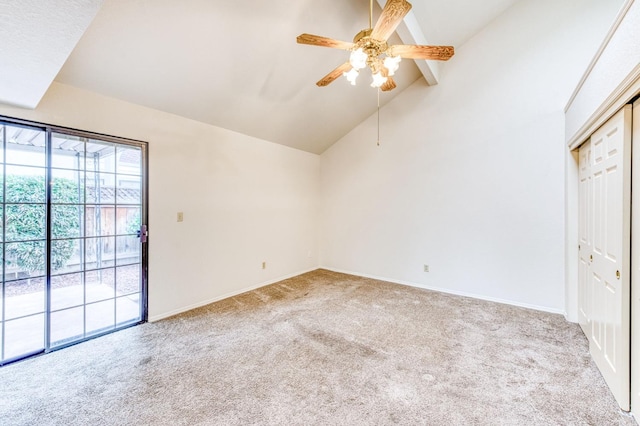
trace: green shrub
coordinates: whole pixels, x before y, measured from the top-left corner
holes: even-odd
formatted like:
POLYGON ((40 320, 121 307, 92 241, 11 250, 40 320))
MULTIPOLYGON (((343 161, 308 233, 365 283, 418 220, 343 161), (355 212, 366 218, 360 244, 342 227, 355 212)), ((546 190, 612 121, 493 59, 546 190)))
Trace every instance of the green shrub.
MULTIPOLYGON (((22 176, 8 175, 6 179, 6 230, 7 240, 22 240, 33 239, 41 240, 45 238, 44 231, 46 227, 45 194, 45 180, 43 176, 22 176), (10 203, 40 203, 38 204, 8 204, 10 203)), ((22 269, 29 272, 44 271, 46 264, 44 243, 40 241, 7 244, 6 249, 7 260, 11 260, 22 269)), ((63 238, 80 236, 80 205, 54 205, 55 212, 52 216, 52 238, 63 238)), ((61 178, 55 180, 52 186, 52 200, 57 203, 79 203, 79 197, 76 183, 72 180, 61 178)), ((51 254, 51 262, 53 270, 63 268, 74 253, 74 242, 69 240, 52 241, 51 254)))

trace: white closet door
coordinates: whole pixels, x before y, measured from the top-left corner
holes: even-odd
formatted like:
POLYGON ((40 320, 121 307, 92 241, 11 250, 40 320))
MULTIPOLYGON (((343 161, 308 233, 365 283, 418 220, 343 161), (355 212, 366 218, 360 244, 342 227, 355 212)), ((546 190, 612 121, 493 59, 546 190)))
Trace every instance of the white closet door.
POLYGON ((589 343, 592 356, 622 409, 629 410, 630 406, 630 229, 631 203, 631 129, 632 107, 627 105, 594 133, 589 142, 591 150, 591 190, 592 217, 587 220, 592 221, 591 247, 589 271, 590 290, 591 294, 589 343))
POLYGON ((590 258, 592 254, 593 212, 592 186, 591 153, 591 145, 589 142, 582 145, 579 150, 579 272, 578 277, 579 281, 578 286, 578 321, 585 335, 590 336, 591 330, 592 292, 590 258))
POLYGON ((631 292, 632 300, 631 304, 632 312, 631 333, 632 331, 631 370, 631 409, 637 419, 640 412, 640 100, 633 105, 633 130, 632 141, 635 154, 633 157, 633 181, 632 185, 635 190, 632 194, 632 245, 633 249, 632 256, 632 287, 631 292))

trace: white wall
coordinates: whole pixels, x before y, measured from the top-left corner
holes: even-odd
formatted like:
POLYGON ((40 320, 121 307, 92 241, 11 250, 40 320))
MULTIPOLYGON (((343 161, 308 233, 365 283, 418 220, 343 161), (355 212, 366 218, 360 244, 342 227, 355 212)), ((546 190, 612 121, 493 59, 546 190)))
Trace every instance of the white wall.
POLYGON ((152 320, 193 307, 214 299, 317 267, 317 236, 319 185, 319 156, 275 144, 173 115, 109 98, 60 84, 54 84, 36 110, 26 110, 0 105, 0 115, 21 118, 149 142, 150 179, 149 184, 149 313, 152 320), (177 211, 184 211, 184 222, 176 223, 177 211), (261 270, 262 260, 267 262, 267 269, 261 270))
POLYGON ((382 146, 376 147, 375 117, 369 118, 321 156, 321 263, 324 267, 558 312, 565 312, 564 253, 564 106, 616 14, 622 1, 576 0, 524 0, 514 5, 458 50, 455 57, 442 68, 440 85, 431 88, 418 81, 381 110, 382 146), (430 264, 430 273, 423 272, 423 264, 430 264))

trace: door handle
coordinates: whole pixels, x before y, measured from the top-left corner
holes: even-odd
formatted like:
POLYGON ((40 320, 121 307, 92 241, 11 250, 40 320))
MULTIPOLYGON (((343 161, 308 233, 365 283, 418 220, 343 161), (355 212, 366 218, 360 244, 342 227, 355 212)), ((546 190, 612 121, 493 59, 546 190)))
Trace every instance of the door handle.
POLYGON ((137 232, 137 237, 140 238, 140 242, 142 243, 146 243, 148 234, 147 227, 146 225, 141 225, 140 229, 137 232))
POLYGON ((594 256, 590 255, 590 261, 593 261, 593 257, 594 256))
POLYGON ((616 270, 616 278, 619 279, 620 279, 621 275, 619 270, 616 270))

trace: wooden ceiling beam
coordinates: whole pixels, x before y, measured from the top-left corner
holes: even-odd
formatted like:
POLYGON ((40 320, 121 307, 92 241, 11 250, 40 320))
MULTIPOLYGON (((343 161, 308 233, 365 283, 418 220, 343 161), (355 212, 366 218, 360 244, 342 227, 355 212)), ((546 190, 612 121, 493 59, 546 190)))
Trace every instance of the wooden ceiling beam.
MULTIPOLYGON (((413 11, 410 11, 396 29, 396 32, 404 44, 430 45, 418 23, 413 11)), ((415 62, 429 86, 438 84, 439 74, 439 64, 437 61, 415 60, 415 62)), ((386 3, 386 0, 376 0, 382 9, 386 3)))

